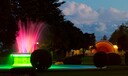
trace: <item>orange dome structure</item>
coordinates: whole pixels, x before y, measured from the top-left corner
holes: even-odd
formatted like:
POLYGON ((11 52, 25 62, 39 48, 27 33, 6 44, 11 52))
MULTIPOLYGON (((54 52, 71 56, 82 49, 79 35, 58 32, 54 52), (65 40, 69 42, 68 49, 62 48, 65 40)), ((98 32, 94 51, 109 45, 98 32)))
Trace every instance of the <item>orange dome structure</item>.
POLYGON ((116 51, 115 50, 112 43, 108 41, 104 40, 100 41, 99 41, 95 44, 96 48, 96 52, 101 52, 102 51, 108 53, 116 51))

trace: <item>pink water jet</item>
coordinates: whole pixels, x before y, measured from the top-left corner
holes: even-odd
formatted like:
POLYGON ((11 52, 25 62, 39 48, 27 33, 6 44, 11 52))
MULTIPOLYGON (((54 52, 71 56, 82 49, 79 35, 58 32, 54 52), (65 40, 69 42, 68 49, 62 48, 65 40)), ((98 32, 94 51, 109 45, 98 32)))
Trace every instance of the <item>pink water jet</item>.
POLYGON ((25 23, 20 20, 18 22, 19 31, 17 32, 16 41, 16 48, 18 53, 31 53, 35 50, 37 49, 36 46, 37 44, 36 43, 38 42, 39 38, 40 35, 42 30, 43 30, 44 24, 43 22, 35 22, 27 20, 27 22, 25 23))

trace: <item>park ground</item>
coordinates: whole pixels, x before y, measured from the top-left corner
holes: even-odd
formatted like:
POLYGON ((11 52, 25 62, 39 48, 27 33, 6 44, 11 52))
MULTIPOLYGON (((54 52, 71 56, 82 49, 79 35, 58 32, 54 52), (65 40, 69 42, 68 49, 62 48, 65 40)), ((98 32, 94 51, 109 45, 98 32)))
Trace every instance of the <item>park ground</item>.
MULTIPOLYGON (((37 72, 36 73, 29 76, 32 76, 128 76, 128 66, 122 65, 119 66, 109 66, 108 68, 104 69, 89 69, 75 70, 76 69, 72 70, 49 70, 42 72, 41 73, 37 72)), ((0 76, 28 76, 30 74, 26 73, 25 74, 21 73, 21 72, 14 75, 12 75, 8 72, 6 71, 2 71, 4 72, 0 72, 0 76)))
MULTIPOLYGON (((107 68, 101 69, 96 68, 94 69, 78 69, 66 70, 60 69, 62 70, 49 70, 41 72, 35 72, 35 73, 34 75, 32 71, 32 75, 29 76, 31 76, 97 76, 95 75, 100 76, 128 76, 128 66, 124 64, 124 57, 122 57, 122 63, 121 65, 107 66, 107 68)), ((18 74, 17 72, 15 75, 11 75, 10 72, 10 70, 0 70, 0 76, 28 76, 30 75, 29 74, 28 75, 29 71, 25 73, 22 73, 22 71, 20 71, 25 69, 20 69, 18 74)), ((81 65, 93 65, 92 59, 94 58, 92 57, 87 57, 83 58, 83 64, 81 65)), ((30 67, 29 69, 31 69, 30 67)))

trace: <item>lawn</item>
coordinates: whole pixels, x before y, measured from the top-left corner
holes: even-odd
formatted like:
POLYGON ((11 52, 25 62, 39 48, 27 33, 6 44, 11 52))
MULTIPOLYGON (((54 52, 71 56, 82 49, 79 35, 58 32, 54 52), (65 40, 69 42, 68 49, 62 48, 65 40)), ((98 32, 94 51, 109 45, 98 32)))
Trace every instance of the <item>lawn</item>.
MULTIPOLYGON (((86 56, 82 58, 82 64, 89 65, 93 65, 93 56, 86 56)), ((123 64, 124 66, 125 62, 124 56, 121 56, 121 64, 123 64)))
POLYGON ((104 69, 92 69, 78 70, 51 70, 41 73, 37 73, 37 76, 95 76, 93 75, 102 76, 128 76, 128 66, 124 66, 123 65, 119 66, 109 66, 108 68, 104 69))
MULTIPOLYGON (((91 69, 58 69, 60 70, 56 69, 51 69, 41 72, 29 71, 31 70, 28 68, 25 69, 25 68, 16 69, 16 71, 13 71, 16 73, 15 76, 29 76, 28 73, 30 72, 33 74, 30 76, 95 76, 93 75, 102 76, 128 76, 128 66, 124 65, 120 65, 116 66, 108 66, 107 68, 103 69, 99 69, 95 68, 91 69), (22 72, 20 71, 25 71, 23 72, 22 72), (25 72, 26 72, 27 73, 23 73, 25 72), (35 72, 35 74, 33 73, 35 72)), ((5 75, 3 76, 7 76, 9 75, 5 75)))
MULTIPOLYGON (((121 65, 109 66, 106 67, 108 68, 102 69, 93 68, 91 69, 83 69, 83 66, 82 69, 74 69, 76 68, 70 69, 50 69, 46 71, 40 72, 41 73, 37 72, 34 71, 35 73, 35 75, 34 75, 32 70, 32 74, 31 76, 95 76, 93 75, 102 76, 128 76, 128 66, 124 64, 124 57, 120 57, 122 58, 122 62, 121 65)), ((21 69, 17 69, 16 74, 13 76, 29 76, 28 73, 31 72, 30 69, 32 68, 19 68, 21 69), (23 71, 27 72, 23 74, 22 71, 23 71), (23 75, 18 75, 21 74, 23 75)), ((87 56, 83 58, 82 60, 82 62, 83 60, 82 65, 93 65, 93 57, 91 56, 87 56)), ((0 71, 0 76, 10 76, 10 71, 0 71)))

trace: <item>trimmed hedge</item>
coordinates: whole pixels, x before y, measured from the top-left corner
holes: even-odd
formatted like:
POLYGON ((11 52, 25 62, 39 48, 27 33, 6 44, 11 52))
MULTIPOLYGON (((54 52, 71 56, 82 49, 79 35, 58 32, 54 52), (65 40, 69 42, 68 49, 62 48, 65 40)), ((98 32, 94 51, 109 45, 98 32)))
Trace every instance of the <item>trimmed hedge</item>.
POLYGON ((75 56, 68 57, 64 59, 63 63, 66 64, 78 65, 82 63, 82 55, 73 55, 75 56))
POLYGON ((98 52, 96 53, 95 53, 93 57, 93 61, 95 66, 101 68, 107 65, 107 54, 104 52, 98 52))
POLYGON ((37 69, 37 71, 47 70, 52 64, 52 57, 50 53, 51 52, 46 51, 48 50, 41 49, 37 49, 39 50, 35 50, 31 55, 31 56, 30 60, 33 67, 33 68, 37 69))
POLYGON ((124 54, 125 58, 125 64, 128 65, 128 52, 127 52, 124 54))
POLYGON ((121 56, 118 54, 114 53, 110 53, 106 54, 105 52, 96 52, 98 53, 94 54, 93 59, 94 64, 96 67, 100 67, 101 68, 107 65, 120 65, 121 63, 121 56))
POLYGON ((121 63, 121 56, 115 53, 108 53, 108 65, 120 65, 121 63))

